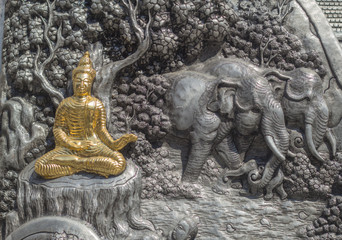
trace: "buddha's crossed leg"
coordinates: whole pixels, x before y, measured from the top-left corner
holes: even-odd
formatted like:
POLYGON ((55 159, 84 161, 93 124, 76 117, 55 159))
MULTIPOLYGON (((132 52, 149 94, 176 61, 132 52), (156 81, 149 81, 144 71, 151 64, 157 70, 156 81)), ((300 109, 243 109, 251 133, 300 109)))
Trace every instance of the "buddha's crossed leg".
POLYGON ((63 165, 63 166, 57 163, 56 164, 55 158, 62 155, 66 156, 70 156, 73 154, 71 150, 64 148, 57 147, 51 151, 45 154, 36 161, 35 166, 35 171, 41 176, 47 179, 51 179, 60 177, 74 174, 74 173, 78 172, 75 168, 69 165, 63 165))
POLYGON ((76 152, 62 147, 58 147, 39 158, 35 165, 36 172, 43 177, 47 179, 51 179, 69 175, 82 171, 99 174, 106 177, 110 175, 118 175, 124 171, 126 166, 126 162, 123 156, 120 152, 114 151, 104 145, 98 146, 94 147, 90 147, 89 149, 78 152, 75 154, 76 152))

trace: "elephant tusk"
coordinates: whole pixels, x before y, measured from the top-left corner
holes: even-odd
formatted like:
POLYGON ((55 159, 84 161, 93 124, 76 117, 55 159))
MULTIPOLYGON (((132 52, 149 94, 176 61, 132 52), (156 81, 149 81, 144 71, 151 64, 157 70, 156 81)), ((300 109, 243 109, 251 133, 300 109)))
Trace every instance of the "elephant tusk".
POLYGON ((314 157, 316 157, 316 159, 322 162, 324 162, 324 160, 320 155, 316 149, 316 148, 313 141, 312 130, 312 125, 310 124, 306 124, 305 129, 305 133, 309 150, 314 157))
POLYGON ((273 153, 279 160, 283 161, 285 160, 285 156, 280 152, 275 143, 272 137, 270 136, 265 136, 265 139, 268 146, 273 153))
POLYGON ((296 156, 296 154, 289 150, 288 149, 287 156, 288 156, 292 158, 295 158, 296 156))
POLYGON ((328 129, 326 133, 326 136, 331 146, 332 150, 332 151, 333 156, 337 156, 336 155, 337 144, 336 139, 333 133, 332 134, 332 129, 328 129))

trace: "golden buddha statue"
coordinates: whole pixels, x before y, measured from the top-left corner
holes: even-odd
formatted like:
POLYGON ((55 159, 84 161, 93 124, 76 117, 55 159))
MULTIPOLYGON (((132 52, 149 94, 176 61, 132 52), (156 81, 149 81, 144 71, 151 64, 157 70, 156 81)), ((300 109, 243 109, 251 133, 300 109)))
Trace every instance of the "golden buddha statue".
POLYGON ((126 134, 117 140, 113 140, 106 128, 106 114, 104 106, 102 102, 91 95, 91 88, 96 72, 92 67, 92 63, 88 51, 81 59, 77 68, 73 70, 72 75, 74 95, 63 100, 58 107, 56 114, 53 130, 56 144, 55 148, 38 159, 35 164, 35 171, 44 178, 51 179, 69 175, 82 171, 98 174, 107 177, 110 175, 120 175, 125 169, 126 165, 126 161, 123 156, 119 151, 129 143, 137 140, 136 136, 132 134, 126 134))

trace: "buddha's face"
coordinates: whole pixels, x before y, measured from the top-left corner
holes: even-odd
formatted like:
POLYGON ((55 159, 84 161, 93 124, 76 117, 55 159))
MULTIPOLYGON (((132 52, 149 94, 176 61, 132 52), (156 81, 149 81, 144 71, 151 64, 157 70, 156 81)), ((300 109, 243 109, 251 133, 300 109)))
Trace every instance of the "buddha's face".
POLYGON ((90 93, 92 85, 91 80, 91 76, 87 73, 77 73, 73 80, 73 85, 74 95, 79 96, 83 96, 90 95, 90 93))

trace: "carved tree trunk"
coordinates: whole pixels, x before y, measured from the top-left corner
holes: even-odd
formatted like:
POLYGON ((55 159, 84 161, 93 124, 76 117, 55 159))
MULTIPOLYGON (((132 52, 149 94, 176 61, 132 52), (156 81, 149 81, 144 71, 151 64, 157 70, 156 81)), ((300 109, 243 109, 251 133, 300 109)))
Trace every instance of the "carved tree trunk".
POLYGON ((129 227, 136 229, 149 229, 154 231, 154 227, 151 222, 141 218, 140 211, 141 173, 139 168, 132 162, 128 161, 126 170, 120 176, 105 178, 91 174, 83 173, 50 180, 45 180, 39 177, 34 171, 34 163, 32 163, 25 168, 19 176, 18 183, 18 210, 20 223, 22 224, 34 218, 45 216, 68 216, 81 219, 93 225, 98 231, 103 236, 107 239, 118 239, 125 237, 129 234, 129 227))

